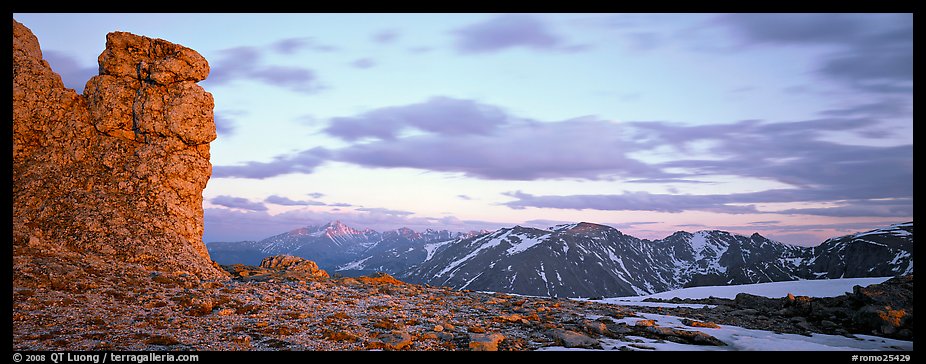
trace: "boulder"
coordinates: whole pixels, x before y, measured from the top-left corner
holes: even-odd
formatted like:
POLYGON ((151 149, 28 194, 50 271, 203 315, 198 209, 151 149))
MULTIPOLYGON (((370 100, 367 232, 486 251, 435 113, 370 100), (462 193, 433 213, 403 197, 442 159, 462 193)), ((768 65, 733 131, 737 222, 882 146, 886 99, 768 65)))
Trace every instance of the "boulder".
POLYGON ((223 279, 228 276, 212 262, 202 240, 203 228, 202 193, 211 174, 209 143, 216 138, 212 95, 195 83, 205 79, 209 72, 208 62, 195 51, 177 44, 123 32, 107 34, 105 49, 98 59, 100 74, 88 80, 81 96, 67 87, 43 58, 38 40, 28 28, 13 20, 12 150, 13 154, 13 255, 30 254, 37 242, 85 255, 96 255, 113 264, 135 263, 151 270, 187 271, 203 279, 223 279))
POLYGON ((570 348, 578 348, 601 349, 601 346, 598 340, 592 338, 586 335, 575 331, 562 329, 554 329, 550 331, 550 336, 560 345, 570 348))
POLYGON ((469 333, 469 348, 473 351, 498 351, 498 344, 505 339, 505 336, 499 333, 469 333))

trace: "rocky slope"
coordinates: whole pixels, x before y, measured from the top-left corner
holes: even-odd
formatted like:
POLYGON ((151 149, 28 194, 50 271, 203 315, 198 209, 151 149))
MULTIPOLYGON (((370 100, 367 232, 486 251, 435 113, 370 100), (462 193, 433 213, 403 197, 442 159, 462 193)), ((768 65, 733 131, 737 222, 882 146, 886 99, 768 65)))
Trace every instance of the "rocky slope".
POLYGON ((13 19, 13 234, 14 260, 27 259, 29 255, 61 246, 77 253, 103 257, 106 261, 137 263, 146 268, 185 271, 203 278, 216 278, 226 275, 211 260, 202 239, 203 227, 202 192, 211 174, 209 143, 216 138, 212 95, 196 84, 209 74, 208 62, 195 51, 163 40, 116 32, 107 35, 105 51, 99 56, 100 74, 88 80, 82 96, 64 86, 61 79, 43 59, 37 38, 24 26, 13 19))

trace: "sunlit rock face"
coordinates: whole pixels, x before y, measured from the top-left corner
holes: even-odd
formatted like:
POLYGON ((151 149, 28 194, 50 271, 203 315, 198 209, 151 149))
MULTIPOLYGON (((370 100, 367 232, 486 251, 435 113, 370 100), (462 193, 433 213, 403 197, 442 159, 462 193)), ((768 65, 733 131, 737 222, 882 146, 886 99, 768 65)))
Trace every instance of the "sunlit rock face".
POLYGON ((13 209, 14 255, 50 249, 62 249, 161 270, 185 271, 203 278, 217 278, 226 276, 210 259, 202 240, 203 228, 202 192, 211 174, 209 143, 216 138, 212 95, 195 83, 205 79, 210 71, 207 61, 194 50, 159 39, 153 39, 122 32, 108 33, 105 50, 99 57, 99 74, 88 81, 81 96, 66 86, 44 59, 37 39, 29 29, 13 19, 13 209))

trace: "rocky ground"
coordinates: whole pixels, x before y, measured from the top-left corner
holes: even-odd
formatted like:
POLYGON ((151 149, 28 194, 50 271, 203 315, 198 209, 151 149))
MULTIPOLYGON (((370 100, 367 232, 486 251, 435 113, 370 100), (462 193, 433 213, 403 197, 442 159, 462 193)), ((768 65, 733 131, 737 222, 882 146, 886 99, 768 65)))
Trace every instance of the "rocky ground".
POLYGON ((311 262, 295 258, 268 259, 258 267, 236 265, 224 267, 234 278, 226 280, 201 280, 184 271, 152 271, 130 264, 112 265, 101 259, 60 249, 38 249, 44 253, 14 254, 13 350, 371 350, 531 350, 549 346, 600 348, 597 338, 614 338, 633 343, 633 336, 697 345, 726 345, 696 328, 722 323, 787 332, 825 332, 815 321, 782 320, 763 311, 733 314, 722 304, 711 310, 635 308, 566 299, 539 298, 452 290, 447 288, 406 284, 387 275, 355 278, 329 278, 311 262), (660 327, 642 319, 632 326, 614 321, 635 315, 635 310, 690 317, 691 331, 660 327))

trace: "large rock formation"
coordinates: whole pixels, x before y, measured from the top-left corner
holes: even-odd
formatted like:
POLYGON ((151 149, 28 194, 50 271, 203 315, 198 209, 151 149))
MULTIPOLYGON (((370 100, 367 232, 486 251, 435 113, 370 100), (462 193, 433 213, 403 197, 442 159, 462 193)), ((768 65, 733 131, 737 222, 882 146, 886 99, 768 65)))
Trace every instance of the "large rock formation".
POLYGON ((209 72, 208 62, 193 50, 159 39, 153 39, 122 32, 108 33, 105 51, 98 57, 100 74, 89 80, 82 96, 65 87, 61 79, 43 58, 37 39, 29 29, 13 19, 13 233, 14 257, 43 251, 58 250, 101 258, 106 261, 134 264, 150 269, 188 272, 204 279, 225 277, 225 273, 211 261, 202 240, 203 228, 202 192, 211 174, 209 143, 216 138, 212 95, 195 83, 205 79, 209 72))

